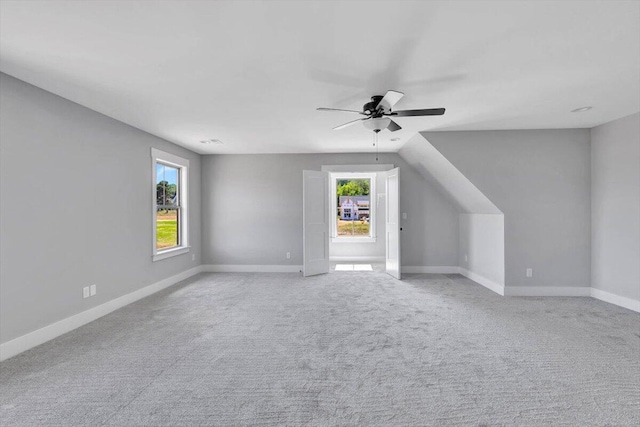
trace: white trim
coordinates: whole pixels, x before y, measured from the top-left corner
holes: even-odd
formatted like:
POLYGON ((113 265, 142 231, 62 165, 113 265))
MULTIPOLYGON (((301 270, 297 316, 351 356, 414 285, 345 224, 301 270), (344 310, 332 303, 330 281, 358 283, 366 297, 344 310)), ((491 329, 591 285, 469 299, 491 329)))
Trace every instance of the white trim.
POLYGON ((278 273, 298 273, 302 271, 303 265, 228 265, 210 264, 202 266, 204 272, 255 272, 278 273))
POLYGON ((321 165, 321 171, 332 172, 380 172, 390 170, 395 168, 394 164, 362 164, 358 165, 321 165))
MULTIPOLYGON (((458 272, 462 275, 488 288, 501 295, 507 296, 522 297, 528 296, 537 297, 591 297, 609 303, 640 313, 640 301, 618 295, 598 289, 590 287, 540 287, 502 286, 465 269, 460 267, 458 272)), ((404 270, 407 267, 403 267, 403 272, 409 272, 404 270)))
POLYGON ((190 250, 190 246, 184 246, 186 247, 180 246, 182 247, 178 247, 162 251, 153 256, 153 260, 154 262, 160 260, 171 257, 184 254, 189 252, 190 250))
POLYGON ((591 294, 589 287, 553 287, 545 286, 533 287, 529 286, 525 287, 517 286, 508 286, 504 288, 504 296, 523 296, 546 297, 558 296, 579 297, 589 297, 591 294))
POLYGON ((380 263, 384 263, 386 257, 382 256, 331 256, 329 261, 336 262, 361 262, 380 263))
POLYGON ((201 272, 203 267, 198 266, 152 284, 120 297, 113 299, 102 304, 29 333, 2 344, 0 344, 0 362, 60 336, 89 323, 114 311, 171 286, 192 276, 201 272))
POLYGON ((636 312, 640 312, 640 301, 632 299, 627 297, 623 297, 609 292, 594 288, 590 288, 590 296, 596 299, 619 306, 636 312))
POLYGON ((455 266, 401 266, 401 270, 402 274, 459 274, 459 267, 455 266))
POLYGON ((460 274, 481 285, 502 296, 505 294, 505 289, 504 285, 499 284, 476 273, 461 267, 459 267, 459 274, 460 274))
POLYGON ((161 159, 165 163, 169 163, 175 166, 180 167, 189 167, 189 160, 167 152, 151 147, 151 157, 154 159, 161 159))
POLYGON ((334 243, 375 243, 378 239, 375 237, 368 237, 354 236, 350 237, 344 236, 338 236, 336 237, 331 237, 331 242, 334 243))

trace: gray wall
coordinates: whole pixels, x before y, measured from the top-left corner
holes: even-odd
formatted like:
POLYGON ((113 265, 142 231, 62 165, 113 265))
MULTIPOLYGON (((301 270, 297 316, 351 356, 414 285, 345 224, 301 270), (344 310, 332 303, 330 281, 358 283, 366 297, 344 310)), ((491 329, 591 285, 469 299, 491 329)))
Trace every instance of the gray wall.
MULTIPOLYGON (((375 164, 374 154, 291 154, 287 155, 215 155, 203 157, 203 263, 229 265, 302 265, 302 170, 320 170, 322 165, 357 164, 375 164), (291 260, 285 258, 285 252, 291 252, 291 260)), ((458 213, 452 204, 396 154, 381 154, 379 163, 398 165, 401 170, 401 211, 408 213, 408 219, 402 222, 402 264, 416 266, 447 266, 458 265, 458 213)))
POLYGON ((0 342, 5 342, 191 268, 200 264, 201 234, 200 207, 200 156, 170 143, 6 75, 1 74, 0 82, 0 234, 0 342), (150 147, 155 147, 190 159, 190 233, 191 253, 152 263, 151 182, 150 147), (97 283, 98 295, 87 299, 82 299, 82 287, 97 283))
POLYGON ((591 229, 590 174, 590 135, 587 129, 541 130, 434 132, 424 133, 425 138, 432 144, 504 213, 505 241, 505 286, 544 286, 567 287, 590 286, 591 254, 590 237, 591 229), (525 278, 526 268, 533 268, 533 278, 525 278))
POLYGON ((503 214, 460 214, 459 219, 460 230, 459 235, 460 240, 459 249, 460 261, 459 265, 465 269, 501 286, 505 286, 504 218, 503 214))
POLYGON ((640 113, 593 128, 591 132, 592 184, 592 287, 624 297, 640 300, 640 113))

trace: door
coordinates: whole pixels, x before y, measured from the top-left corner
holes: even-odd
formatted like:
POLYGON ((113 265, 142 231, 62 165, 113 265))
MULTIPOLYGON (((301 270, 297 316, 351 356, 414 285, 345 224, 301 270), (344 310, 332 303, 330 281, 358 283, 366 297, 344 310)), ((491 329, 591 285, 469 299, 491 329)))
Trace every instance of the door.
POLYGON ((308 276, 326 273, 330 271, 329 250, 329 181, 328 172, 310 171, 304 170, 303 175, 303 276, 308 276))
POLYGON ((401 279, 400 262, 400 215, 399 192, 399 167, 386 172, 386 259, 386 273, 398 279, 401 279))

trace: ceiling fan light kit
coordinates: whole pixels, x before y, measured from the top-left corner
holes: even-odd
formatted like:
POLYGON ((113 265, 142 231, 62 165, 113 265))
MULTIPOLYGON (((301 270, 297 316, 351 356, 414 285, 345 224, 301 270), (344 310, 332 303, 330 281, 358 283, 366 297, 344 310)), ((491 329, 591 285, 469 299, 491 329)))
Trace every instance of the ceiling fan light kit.
POLYGON ((393 106, 405 95, 401 92, 390 90, 383 96, 377 95, 371 96, 371 101, 364 104, 362 111, 328 108, 316 108, 320 111, 334 111, 354 113, 366 116, 332 128, 336 131, 350 126, 361 121, 367 129, 372 130, 377 133, 382 130, 387 129, 392 132, 402 129, 397 123, 390 118, 391 116, 402 117, 408 117, 427 116, 442 115, 446 112, 444 108, 429 109, 392 111, 393 106))
POLYGON ((364 127, 370 130, 376 131, 380 131, 387 128, 391 124, 391 119, 384 117, 371 118, 373 119, 363 121, 364 127))

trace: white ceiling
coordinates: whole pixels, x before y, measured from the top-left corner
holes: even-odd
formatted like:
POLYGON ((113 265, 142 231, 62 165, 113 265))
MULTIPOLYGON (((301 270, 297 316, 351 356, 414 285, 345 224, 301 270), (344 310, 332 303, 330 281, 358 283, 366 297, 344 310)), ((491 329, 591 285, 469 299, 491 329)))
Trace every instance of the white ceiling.
POLYGON ((112 1, 106 2, 2 1, 0 12, 0 69, 6 73, 153 134, 202 153, 353 152, 372 151, 372 134, 359 124, 338 132, 330 128, 356 118, 346 113, 315 112, 319 106, 360 110, 369 97, 393 89, 407 93, 395 109, 447 107, 444 117, 398 118, 402 132, 381 131, 381 151, 396 151, 419 130, 519 129, 591 127, 640 111, 640 1, 609 1, 335 2, 190 2, 112 1), (202 145, 200 139, 221 139, 225 145, 202 145), (569 111, 589 104, 593 110, 578 114, 569 111))

